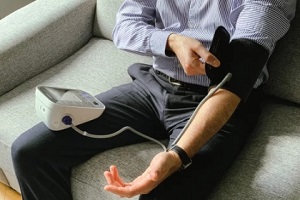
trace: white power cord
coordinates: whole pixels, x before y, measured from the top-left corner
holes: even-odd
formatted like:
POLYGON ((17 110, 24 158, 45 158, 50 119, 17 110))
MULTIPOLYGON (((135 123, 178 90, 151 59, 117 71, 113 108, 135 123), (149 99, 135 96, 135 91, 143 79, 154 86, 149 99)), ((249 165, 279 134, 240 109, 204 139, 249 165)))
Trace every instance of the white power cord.
POLYGON ((159 141, 144 134, 132 128, 133 127, 126 126, 115 132, 110 134, 102 135, 91 134, 85 131, 83 131, 79 129, 75 126, 72 124, 71 123, 71 127, 77 132, 82 135, 92 138, 101 139, 105 139, 114 137, 120 134, 126 130, 129 130, 135 134, 136 134, 144 138, 154 142, 161 146, 164 150, 165 151, 166 151, 166 147, 159 141))
MULTIPOLYGON (((74 125, 72 124, 72 120, 70 116, 65 116, 62 120, 64 124, 69 125, 78 133, 85 136, 92 138, 101 139, 105 139, 114 137, 122 133, 126 130, 128 130, 135 134, 136 134, 146 139, 154 142, 162 147, 164 151, 167 151, 167 148, 161 142, 142 133, 132 128, 133 127, 126 126, 115 132, 110 134, 101 135, 93 134, 81 130, 74 125)), ((231 73, 228 73, 224 78, 217 86, 210 90, 206 97, 202 100, 196 108, 192 115, 185 126, 175 140, 172 145, 174 145, 177 143, 188 128, 195 117, 199 110, 206 101, 219 89, 227 82, 231 79, 232 75, 231 73)))

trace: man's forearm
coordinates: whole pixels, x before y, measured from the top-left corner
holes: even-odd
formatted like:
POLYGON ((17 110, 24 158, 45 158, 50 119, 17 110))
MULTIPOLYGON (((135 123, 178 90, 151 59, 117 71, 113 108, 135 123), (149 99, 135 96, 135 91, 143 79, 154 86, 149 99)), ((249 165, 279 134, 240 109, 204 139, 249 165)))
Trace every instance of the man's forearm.
POLYGON ((209 99, 207 101, 199 110, 195 118, 192 122, 189 127, 178 142, 177 145, 181 147, 181 148, 185 150, 189 157, 193 157, 223 126, 231 116, 240 102, 240 98, 236 95, 226 90, 220 89, 209 99))

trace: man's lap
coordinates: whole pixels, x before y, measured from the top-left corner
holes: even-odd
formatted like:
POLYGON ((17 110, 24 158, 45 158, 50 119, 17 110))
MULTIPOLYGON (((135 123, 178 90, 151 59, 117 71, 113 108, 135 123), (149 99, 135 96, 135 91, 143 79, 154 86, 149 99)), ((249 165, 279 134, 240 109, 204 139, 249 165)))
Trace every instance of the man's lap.
MULTIPOLYGON (((106 109, 102 115, 97 119, 78 126, 81 129, 94 134, 108 134, 116 131, 125 126, 130 126, 148 135, 157 139, 164 139, 169 137, 172 141, 180 132, 198 104, 205 95, 190 91, 183 91, 179 88, 163 82, 158 77, 154 75, 152 69, 144 66, 142 69, 136 68, 131 76, 133 77, 134 81, 128 84, 116 87, 104 93, 97 95, 97 98, 104 103, 106 109)), ((252 118, 249 119, 247 109, 240 108, 233 116, 223 128, 194 156, 192 165, 184 171, 173 175, 160 185, 148 195, 142 195, 140 199, 194 199, 203 195, 207 195, 209 191, 220 177, 230 165, 242 147, 251 129, 251 123, 252 118)), ((78 134, 71 129, 55 132, 50 131, 44 124, 40 123, 20 136, 17 140, 14 145, 25 145, 29 148, 33 148, 31 152, 35 152, 43 155, 37 156, 46 159, 55 158, 55 163, 69 167, 79 164, 94 155, 107 149, 145 141, 143 138, 127 131, 116 137, 105 140, 88 138, 78 134)), ((254 120, 257 115, 253 115, 254 120)))

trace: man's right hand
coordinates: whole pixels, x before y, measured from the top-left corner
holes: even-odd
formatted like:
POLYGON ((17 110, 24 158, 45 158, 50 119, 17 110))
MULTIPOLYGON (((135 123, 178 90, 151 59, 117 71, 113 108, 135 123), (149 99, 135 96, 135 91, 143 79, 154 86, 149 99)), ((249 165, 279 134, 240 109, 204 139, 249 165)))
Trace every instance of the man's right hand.
POLYGON ((171 34, 168 39, 167 44, 167 49, 174 52, 179 60, 184 70, 187 75, 201 75, 205 74, 205 63, 207 63, 211 65, 211 66, 218 67, 220 66, 220 61, 202 45, 202 43, 195 39, 177 34, 171 34))

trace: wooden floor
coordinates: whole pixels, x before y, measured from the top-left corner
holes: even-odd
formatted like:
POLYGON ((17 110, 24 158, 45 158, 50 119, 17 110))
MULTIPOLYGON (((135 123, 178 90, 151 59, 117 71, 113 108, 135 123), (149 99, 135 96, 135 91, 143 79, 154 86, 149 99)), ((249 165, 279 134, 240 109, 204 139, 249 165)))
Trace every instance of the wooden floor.
POLYGON ((22 199, 19 193, 18 193, 14 190, 0 182, 0 200, 20 200, 22 199))

